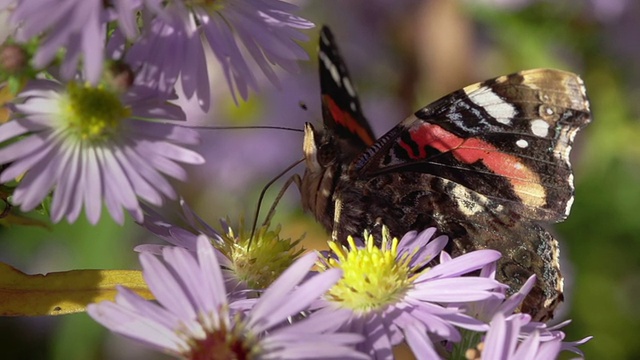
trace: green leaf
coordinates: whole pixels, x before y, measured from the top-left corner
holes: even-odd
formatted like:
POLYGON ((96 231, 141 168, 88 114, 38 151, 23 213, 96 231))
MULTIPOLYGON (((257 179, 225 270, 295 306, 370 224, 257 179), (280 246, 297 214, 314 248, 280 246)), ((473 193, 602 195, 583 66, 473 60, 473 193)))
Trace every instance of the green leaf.
POLYGON ((85 311, 88 304, 105 300, 114 300, 117 293, 116 285, 124 285, 146 299, 154 299, 143 278, 141 271, 127 270, 73 270, 46 274, 28 275, 0 261, 0 316, 31 316, 58 315, 81 312, 85 311))

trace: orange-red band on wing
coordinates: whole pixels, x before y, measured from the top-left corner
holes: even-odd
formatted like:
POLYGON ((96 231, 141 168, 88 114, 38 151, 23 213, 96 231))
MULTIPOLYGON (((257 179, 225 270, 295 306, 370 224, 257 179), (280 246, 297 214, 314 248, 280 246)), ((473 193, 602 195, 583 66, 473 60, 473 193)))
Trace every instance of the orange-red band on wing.
POLYGON ((461 138, 437 125, 425 123, 409 130, 411 138, 417 146, 418 152, 404 141, 400 140, 398 144, 407 151, 409 157, 418 160, 427 158, 426 147, 430 147, 442 152, 451 152, 456 159, 465 164, 471 164, 480 161, 495 174, 508 178, 514 189, 523 202, 532 206, 539 206, 544 205, 545 197, 545 191, 540 181, 539 176, 524 164, 515 156, 501 152, 493 145, 485 141, 475 138, 461 138))
POLYGON ((366 129, 348 112, 341 109, 332 98, 326 95, 323 95, 323 101, 329 110, 335 122, 348 130, 352 133, 356 135, 368 146, 372 145, 375 141, 366 129))

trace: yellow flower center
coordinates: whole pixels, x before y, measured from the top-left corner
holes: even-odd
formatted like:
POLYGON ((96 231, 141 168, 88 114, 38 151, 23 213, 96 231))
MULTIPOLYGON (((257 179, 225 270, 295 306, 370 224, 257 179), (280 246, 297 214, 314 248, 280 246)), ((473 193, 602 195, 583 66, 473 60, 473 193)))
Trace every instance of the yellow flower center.
POLYGON ((111 139, 117 135, 122 120, 130 115, 130 109, 125 107, 120 100, 118 94, 109 90, 102 86, 94 87, 88 84, 82 85, 75 82, 70 82, 68 86, 66 95, 61 104, 61 113, 66 122, 67 127, 66 131, 73 133, 81 142, 98 143, 111 139))
POLYGON ((266 225, 257 230, 252 239, 243 230, 236 236, 229 227, 229 232, 224 237, 224 243, 218 246, 219 250, 227 256, 233 263, 231 270, 235 273, 237 277, 252 289, 265 289, 285 270, 299 257, 304 250, 298 247, 301 239, 293 241, 289 238, 283 239, 279 237, 280 226, 270 231, 266 225))
POLYGON ((376 246, 373 236, 365 233, 365 247, 357 248, 352 237, 348 238, 349 249, 334 242, 329 242, 329 246, 338 259, 328 258, 326 267, 342 268, 344 277, 326 294, 327 299, 360 314, 365 314, 374 311, 382 311, 388 306, 399 302, 412 287, 413 281, 417 275, 409 263, 414 254, 404 254, 398 258, 398 239, 394 237, 391 241, 388 232, 383 231, 383 238, 380 246, 376 246))

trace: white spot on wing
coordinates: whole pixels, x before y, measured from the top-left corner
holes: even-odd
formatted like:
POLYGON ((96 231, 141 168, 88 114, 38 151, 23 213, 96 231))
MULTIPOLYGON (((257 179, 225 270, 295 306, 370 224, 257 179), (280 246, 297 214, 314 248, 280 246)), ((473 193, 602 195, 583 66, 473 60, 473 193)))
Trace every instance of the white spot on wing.
POLYGON ((336 66, 331 60, 324 52, 320 52, 319 55, 320 60, 322 61, 325 67, 329 72, 331 74, 332 78, 337 85, 342 86, 341 77, 338 70, 336 66))
POLYGON ((513 118, 516 116, 517 112, 514 106, 501 98, 488 87, 482 87, 473 92, 468 89, 476 90, 472 88, 466 88, 464 89, 471 101, 475 104, 481 107, 498 122, 506 125, 510 125, 513 118))
POLYGON ((469 216, 475 215, 485 210, 484 206, 486 203, 486 199, 477 193, 477 199, 474 199, 468 189, 460 185, 455 185, 451 191, 452 198, 456 201, 459 211, 463 213, 464 215, 469 216))
POLYGON ((586 93, 586 88, 582 79, 578 76, 576 76, 576 77, 582 98, 580 101, 583 103, 579 104, 578 103, 578 108, 584 108, 585 111, 589 111, 590 106, 586 93))
POLYGON ((536 119, 531 121, 530 126, 531 124, 531 130, 533 134, 539 137, 546 137, 548 134, 549 128, 549 124, 545 121, 541 119, 536 119))
POLYGON ((572 191, 574 190, 574 185, 573 180, 574 182, 574 177, 573 173, 570 172, 569 175, 568 179, 567 179, 569 186, 572 191))
POLYGON ((355 97, 356 95, 354 88, 352 86, 348 77, 344 77, 343 80, 344 86, 346 90, 351 97, 355 97))
POLYGON ((572 146, 574 139, 579 129, 580 128, 575 127, 573 128, 568 127, 561 129, 559 139, 554 150, 554 153, 558 159, 564 160, 568 167, 570 167, 570 163, 569 156, 572 146))
POLYGON ((567 202, 567 204, 565 210, 565 215, 568 216, 570 214, 571 208, 573 204, 574 200, 574 199, 573 195, 567 202))
POLYGON ((321 41, 326 45, 330 45, 329 39, 328 38, 324 32, 322 32, 320 33, 321 41))
POLYGON ((528 142, 525 140, 523 139, 521 139, 516 141, 516 145, 521 148, 525 148, 528 147, 528 142))

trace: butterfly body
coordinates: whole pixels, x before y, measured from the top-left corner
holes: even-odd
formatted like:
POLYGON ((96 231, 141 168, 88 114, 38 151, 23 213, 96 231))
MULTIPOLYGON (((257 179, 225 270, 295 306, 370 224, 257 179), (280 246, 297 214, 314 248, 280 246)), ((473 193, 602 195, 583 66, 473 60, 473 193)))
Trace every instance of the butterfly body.
POLYGON ((534 273, 539 281, 521 308, 541 320, 553 317, 553 311, 562 298, 562 283, 557 242, 540 224, 562 221, 568 216, 573 198, 573 177, 569 160, 569 153, 576 133, 590 121, 589 105, 582 82, 577 75, 559 70, 535 69, 504 76, 466 87, 442 98, 414 113, 377 140, 364 116, 346 69, 328 29, 323 28, 320 43, 320 65, 324 126, 318 129, 306 123, 304 146, 307 167, 301 185, 303 204, 332 235, 334 239, 344 242, 348 235, 359 235, 366 229, 375 231, 385 225, 393 236, 400 237, 407 232, 434 226, 451 239, 449 250, 455 256, 477 249, 494 248, 504 254, 498 264, 497 278, 516 290, 534 273))

